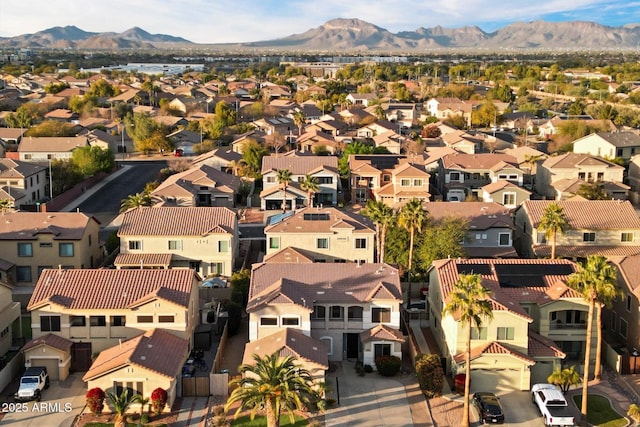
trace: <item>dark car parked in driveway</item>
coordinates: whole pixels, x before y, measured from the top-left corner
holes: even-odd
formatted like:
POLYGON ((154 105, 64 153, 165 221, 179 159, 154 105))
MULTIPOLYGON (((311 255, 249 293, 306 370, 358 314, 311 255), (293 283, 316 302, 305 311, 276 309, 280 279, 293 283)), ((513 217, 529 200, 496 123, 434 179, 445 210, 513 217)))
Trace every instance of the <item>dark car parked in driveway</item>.
POLYGON ((473 402, 477 410, 482 423, 504 423, 504 414, 500 404, 499 399, 495 394, 487 392, 478 392, 473 395, 473 402))

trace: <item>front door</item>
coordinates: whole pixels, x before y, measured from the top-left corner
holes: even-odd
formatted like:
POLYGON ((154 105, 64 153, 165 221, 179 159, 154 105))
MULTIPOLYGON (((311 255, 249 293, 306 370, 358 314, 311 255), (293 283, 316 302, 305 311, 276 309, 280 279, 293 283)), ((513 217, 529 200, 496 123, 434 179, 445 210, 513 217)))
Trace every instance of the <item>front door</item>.
POLYGON ((343 333, 344 355, 345 359, 357 359, 359 355, 359 344, 360 346, 359 334, 355 333, 343 333))
POLYGON ((91 365, 91 343, 73 343, 71 350, 71 371, 77 372, 78 371, 88 371, 91 365))

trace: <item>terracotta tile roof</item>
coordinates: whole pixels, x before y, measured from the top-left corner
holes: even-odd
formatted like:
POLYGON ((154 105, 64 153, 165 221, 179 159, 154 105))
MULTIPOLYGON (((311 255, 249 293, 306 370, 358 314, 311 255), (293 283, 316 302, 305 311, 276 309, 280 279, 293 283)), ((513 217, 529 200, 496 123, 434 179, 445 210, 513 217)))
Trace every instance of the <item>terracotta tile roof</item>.
POLYGON ((279 222, 265 228, 265 233, 329 233, 336 229, 351 228, 354 233, 363 233, 368 234, 375 233, 375 227, 369 218, 362 215, 330 207, 322 208, 304 208, 299 210, 293 215, 286 218, 279 222), (314 215, 319 214, 327 214, 327 220, 316 220, 317 216, 312 217, 315 219, 305 219, 305 215, 309 218, 308 214, 314 215))
POLYGON ((129 210, 122 215, 122 224, 118 232, 118 236, 205 236, 211 234, 233 233, 236 228, 237 217, 235 212, 227 208, 219 207, 143 207, 129 210))
POLYGON ((313 263, 314 258, 312 252, 300 248, 292 247, 288 247, 280 250, 270 255, 264 257, 263 262, 268 263, 313 263))
POLYGON ((629 288, 637 295, 640 288, 640 253, 633 255, 627 256, 621 259, 614 259, 613 262, 615 263, 629 288))
POLYGON ((147 267, 156 266, 163 266, 167 269, 170 264, 172 259, 172 254, 164 253, 141 253, 137 254, 129 253, 127 254, 121 253, 116 256, 113 264, 117 267, 128 267, 143 266, 147 267))
MULTIPOLYGON (((556 245, 556 256, 560 257, 575 258, 586 258, 590 255, 601 255, 606 257, 621 256, 630 256, 640 253, 640 246, 617 246, 581 245, 570 246, 568 245, 556 245)), ((535 245, 533 248, 534 254, 538 257, 550 257, 551 251, 551 245, 535 245)))
POLYGON ((553 156, 546 159, 542 164, 542 166, 548 169, 559 168, 569 168, 571 169, 576 168, 600 166, 615 169, 624 169, 623 167, 598 157, 587 154, 575 153, 571 152, 563 155, 553 156))
POLYGON ((520 256, 517 252, 512 246, 496 247, 489 247, 485 246, 481 247, 468 246, 464 246, 463 248, 465 255, 469 258, 517 258, 520 256))
POLYGON ((54 303, 70 309, 124 309, 139 300, 162 290, 161 297, 182 307, 188 307, 191 295, 194 278, 198 277, 192 269, 67 269, 44 269, 40 276, 26 310, 31 310, 49 303, 54 303))
POLYGON ((329 368, 328 357, 328 350, 326 344, 321 341, 305 335, 299 330, 291 328, 284 328, 275 333, 246 344, 242 363, 250 365, 255 363, 253 357, 254 354, 261 356, 269 355, 278 352, 280 357, 293 356, 304 361, 315 363, 325 370, 329 368))
POLYGON ((86 229, 91 221, 98 222, 94 218, 78 212, 10 212, 0 215, 0 240, 37 240, 39 234, 52 234, 54 240, 81 240, 84 234, 86 229))
POLYGON ((370 342, 376 340, 388 341, 405 342, 405 338, 401 331, 394 329, 382 324, 379 324, 371 328, 360 333, 360 338, 362 343, 370 342))
POLYGON ((430 203, 424 206, 435 221, 440 221, 448 217, 456 217, 465 219, 469 221, 469 232, 476 230, 486 230, 492 228, 506 228, 513 229, 514 225, 510 210, 499 204, 494 202, 440 202, 436 203, 430 203))
POLYGON ((24 352, 30 349, 35 348, 41 346, 47 346, 61 350, 66 352, 70 351, 73 344, 73 341, 57 335, 50 333, 41 337, 33 339, 29 341, 22 347, 21 351, 24 352))
POLYGON ((473 169, 488 170, 500 163, 503 162, 513 165, 517 167, 517 161, 515 157, 506 154, 496 153, 483 153, 477 154, 457 153, 442 157, 443 167, 446 169, 473 169))
POLYGON ((160 375, 172 379, 179 375, 183 365, 188 355, 189 345, 187 340, 160 329, 152 329, 143 334, 125 341, 121 344, 102 351, 82 378, 85 382, 96 378, 118 369, 133 365, 150 370, 160 375))
POLYGON ((276 156, 272 155, 263 157, 261 173, 264 174, 270 171, 275 171, 283 169, 288 169, 294 175, 305 175, 310 173, 315 170, 322 168, 338 174, 338 166, 337 157, 331 156, 276 156))
POLYGON ((26 137, 22 138, 18 148, 18 152, 69 152, 78 147, 83 147, 88 145, 88 140, 86 136, 80 136, 78 137, 26 137))
POLYGON ((380 292, 380 298, 388 299, 401 300, 400 283, 397 270, 385 264, 369 263, 362 264, 348 263, 339 263, 331 264, 319 263, 307 264, 262 263, 253 265, 249 298, 249 305, 255 305, 261 301, 253 301, 266 290, 284 279, 300 284, 295 290, 296 294, 289 297, 301 296, 306 301, 297 300, 300 305, 311 306, 315 300, 330 303, 357 303, 368 302, 380 292), (304 292, 308 297, 302 296, 304 292))
POLYGON ((541 200, 529 200, 524 202, 522 206, 530 220, 534 229, 538 226, 546 208, 553 203, 557 203, 563 210, 570 228, 576 229, 595 230, 599 230, 640 229, 640 219, 632 205, 629 201, 613 200, 594 200, 590 201, 574 200, 557 201, 541 200))
MULTIPOLYGON (((471 349, 471 361, 484 355, 509 355, 517 358, 525 362, 530 366, 534 365, 536 362, 529 356, 518 351, 510 349, 507 345, 497 342, 492 342, 476 347, 471 349)), ((466 352, 462 352, 454 356, 454 359, 457 364, 464 363, 466 359, 466 352)))
MULTIPOLYGON (((298 182, 292 182, 287 185, 288 198, 292 193, 305 199, 308 197, 306 191, 302 190, 298 182)), ((259 195, 262 198, 269 196, 283 190, 284 186, 280 184, 277 184, 262 190, 259 195)))
POLYGON ((4 179, 15 178, 25 178, 47 169, 47 166, 43 166, 32 162, 26 162, 4 158, 0 159, 0 178, 4 179))
POLYGON ((150 195, 155 196, 196 195, 201 191, 201 187, 208 187, 209 191, 227 194, 232 194, 237 190, 241 183, 241 179, 237 176, 223 172, 205 164, 200 164, 187 170, 170 176, 153 191, 150 195))
POLYGON ((490 194, 506 188, 511 189, 529 194, 532 193, 526 189, 522 187, 517 186, 517 185, 506 180, 498 180, 498 181, 488 184, 482 187, 482 190, 490 194))
POLYGON ((533 358, 559 358, 564 359, 567 355, 551 340, 529 329, 528 334, 528 355, 533 358))

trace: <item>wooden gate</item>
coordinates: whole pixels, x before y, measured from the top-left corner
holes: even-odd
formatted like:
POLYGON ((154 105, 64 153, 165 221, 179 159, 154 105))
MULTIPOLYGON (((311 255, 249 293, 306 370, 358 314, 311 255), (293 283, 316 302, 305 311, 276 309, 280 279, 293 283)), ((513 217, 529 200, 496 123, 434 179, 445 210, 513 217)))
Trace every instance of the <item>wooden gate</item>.
POLYGON ((90 367, 92 362, 91 359, 91 349, 92 351, 91 343, 73 343, 71 350, 71 371, 78 372, 78 371, 82 372, 87 371, 90 367))
POLYGON ((208 397, 210 394, 210 380, 209 376, 201 376, 199 377, 182 377, 182 397, 208 397))

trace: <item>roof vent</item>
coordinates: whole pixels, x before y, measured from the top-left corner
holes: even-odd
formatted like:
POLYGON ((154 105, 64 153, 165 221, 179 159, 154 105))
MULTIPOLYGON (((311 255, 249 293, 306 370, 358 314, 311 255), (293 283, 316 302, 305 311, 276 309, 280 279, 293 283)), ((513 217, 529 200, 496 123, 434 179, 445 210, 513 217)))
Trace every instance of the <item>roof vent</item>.
POLYGON ((353 292, 351 291, 345 291, 345 294, 348 295, 353 295, 353 292))
POLYGON ((319 295, 323 295, 326 293, 323 291, 317 291, 317 294, 319 295))
POLYGON ((146 356, 141 356, 140 359, 144 361, 145 359, 146 361, 146 356))

